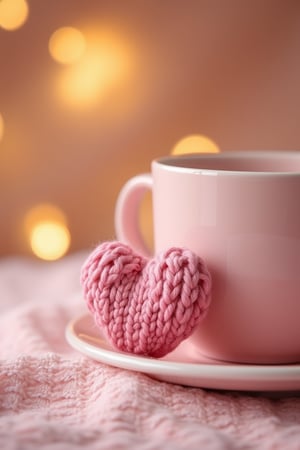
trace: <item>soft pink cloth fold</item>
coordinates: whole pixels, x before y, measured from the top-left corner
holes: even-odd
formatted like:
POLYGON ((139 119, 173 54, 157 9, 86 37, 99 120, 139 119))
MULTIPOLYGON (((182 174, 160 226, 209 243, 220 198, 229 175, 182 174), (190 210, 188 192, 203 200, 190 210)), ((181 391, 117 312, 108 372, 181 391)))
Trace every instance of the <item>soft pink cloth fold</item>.
POLYGON ((165 449, 169 450, 198 449, 300 449, 300 397, 269 398, 262 395, 242 393, 208 391, 204 389, 190 388, 156 381, 143 374, 118 369, 90 360, 70 348, 64 337, 65 327, 68 321, 82 312, 86 312, 86 307, 81 297, 79 282, 80 269, 86 255, 82 253, 70 256, 56 263, 44 264, 23 259, 7 258, 0 262, 0 449, 38 449, 61 450, 82 449, 135 449, 142 450, 165 449))

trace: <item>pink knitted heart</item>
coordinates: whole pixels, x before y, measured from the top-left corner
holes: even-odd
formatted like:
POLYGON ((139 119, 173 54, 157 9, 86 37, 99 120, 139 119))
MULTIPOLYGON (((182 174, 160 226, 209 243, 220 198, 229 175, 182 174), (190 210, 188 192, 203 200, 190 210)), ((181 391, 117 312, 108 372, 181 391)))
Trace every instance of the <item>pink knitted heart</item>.
POLYGON ((126 352, 157 357, 162 357, 177 347, 181 341, 191 335, 194 329, 207 312, 211 296, 211 279, 210 274, 203 261, 197 255, 186 249, 172 248, 154 258, 149 260, 135 253, 129 246, 116 242, 106 242, 97 247, 91 254, 83 265, 81 273, 81 281, 87 306, 94 316, 96 324, 105 331, 108 339, 115 348, 126 352))

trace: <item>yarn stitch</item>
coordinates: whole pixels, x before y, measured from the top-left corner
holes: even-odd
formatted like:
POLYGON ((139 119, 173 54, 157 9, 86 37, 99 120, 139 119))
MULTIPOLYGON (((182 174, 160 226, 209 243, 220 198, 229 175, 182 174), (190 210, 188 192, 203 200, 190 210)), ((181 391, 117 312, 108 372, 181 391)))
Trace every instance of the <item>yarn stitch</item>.
POLYGON ((135 253, 128 245, 118 242, 106 242, 101 244, 92 252, 83 265, 81 272, 81 282, 87 306, 94 317, 95 323, 105 332, 108 339, 115 348, 125 352, 156 357, 162 357, 176 348, 182 340, 190 336, 195 328, 207 313, 211 298, 211 276, 203 260, 188 249, 173 247, 159 254, 156 258, 148 259, 135 253))

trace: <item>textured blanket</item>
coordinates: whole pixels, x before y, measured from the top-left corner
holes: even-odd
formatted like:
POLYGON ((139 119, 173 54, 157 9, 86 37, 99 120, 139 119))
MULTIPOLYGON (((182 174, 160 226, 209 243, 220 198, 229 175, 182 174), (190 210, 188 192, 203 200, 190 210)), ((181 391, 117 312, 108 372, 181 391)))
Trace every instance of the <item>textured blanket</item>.
POLYGON ((136 449, 143 450, 164 449, 168 450, 191 449, 283 449, 287 450, 300 449, 300 396, 270 398, 261 394, 249 394, 238 392, 213 391, 170 384, 151 379, 147 375, 115 368, 89 359, 72 349, 65 340, 65 327, 72 318, 86 311, 79 284, 79 272, 86 255, 79 253, 55 263, 42 263, 21 259, 9 258, 0 260, 0 449, 47 449, 52 450, 85 449, 136 449))

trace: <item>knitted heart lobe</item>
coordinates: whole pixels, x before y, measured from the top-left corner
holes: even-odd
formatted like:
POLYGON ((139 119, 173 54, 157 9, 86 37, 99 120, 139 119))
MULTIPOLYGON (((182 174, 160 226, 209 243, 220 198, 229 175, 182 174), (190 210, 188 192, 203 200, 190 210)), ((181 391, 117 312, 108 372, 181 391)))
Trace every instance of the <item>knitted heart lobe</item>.
POLYGON ((161 357, 172 351, 185 339, 191 335, 195 328, 207 313, 211 297, 211 277, 204 261, 188 249, 176 248, 171 248, 152 259, 147 259, 137 254, 128 246, 119 242, 105 242, 100 245, 92 252, 83 265, 81 273, 81 282, 87 306, 93 315, 96 323, 105 333, 107 338, 116 349, 134 354, 161 357))

